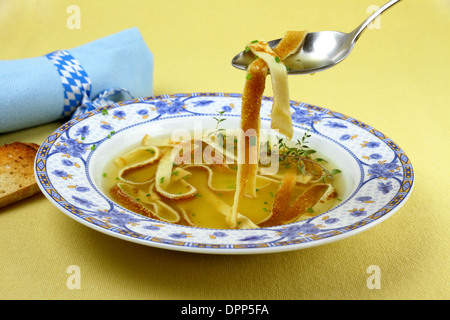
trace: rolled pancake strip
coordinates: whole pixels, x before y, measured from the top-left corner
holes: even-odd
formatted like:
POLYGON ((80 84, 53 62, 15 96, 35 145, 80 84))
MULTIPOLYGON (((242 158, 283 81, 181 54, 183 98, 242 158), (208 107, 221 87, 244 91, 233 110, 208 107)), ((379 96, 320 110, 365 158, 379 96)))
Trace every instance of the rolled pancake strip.
POLYGON ((175 223, 179 222, 180 218, 179 214, 172 208, 158 199, 152 199, 138 188, 124 183, 116 183, 111 190, 111 194, 115 200, 122 204, 123 206, 132 211, 157 220, 175 223))
POLYGON ((266 63, 270 71, 272 81, 273 93, 273 102, 271 116, 271 128, 277 130, 284 135, 290 140, 292 138, 293 132, 292 122, 290 110, 289 91, 287 70, 285 65, 281 62, 281 58, 277 56, 267 43, 262 41, 249 45, 249 47, 252 52, 266 63))
POLYGON ((162 196, 169 199, 176 200, 186 199, 194 197, 198 190, 183 179, 176 181, 176 182, 185 186, 187 191, 179 193, 172 193, 167 190, 171 184, 173 165, 172 149, 170 148, 163 154, 160 160, 155 176, 155 188, 158 193, 162 196))
MULTIPOLYGON (((297 197, 292 203, 288 202, 284 202, 286 197, 281 194, 280 195, 283 205, 282 210, 273 211, 271 216, 265 222, 258 224, 262 227, 267 227, 285 224, 293 222, 299 219, 308 209, 312 208, 321 202, 325 202, 330 196, 330 194, 325 195, 331 186, 327 184, 317 184, 310 187, 297 197)), ((275 203, 273 210, 276 208, 275 203)))
POLYGON ((151 146, 152 147, 140 147, 133 150, 120 157, 115 159, 114 162, 118 167, 125 169, 132 166, 135 167, 143 166, 147 164, 150 164, 157 161, 160 156, 160 152, 159 148, 151 146))
POLYGON ((302 47, 308 31, 287 31, 284 36, 274 49, 275 54, 280 57, 281 60, 285 60, 285 59, 298 51, 302 47))
POLYGON ((276 47, 272 50, 267 42, 260 41, 249 44, 249 48, 256 56, 265 61, 269 68, 271 76, 273 89, 273 103, 271 117, 271 128, 277 130, 284 135, 290 140, 293 134, 292 122, 290 110, 289 89, 288 83, 287 68, 282 61, 299 50, 303 44, 308 31, 287 31, 276 47))
POLYGON ((259 149, 260 113, 261 102, 265 86, 265 80, 268 68, 265 62, 261 59, 257 59, 250 64, 247 73, 247 78, 242 96, 241 129, 238 138, 238 167, 236 179, 236 190, 233 205, 226 219, 227 222, 231 228, 236 228, 237 224, 238 208, 240 201, 246 190, 252 196, 256 196, 256 177, 258 169, 258 165, 248 163, 249 155, 251 149, 258 153, 259 149), (250 148, 250 138, 244 136, 245 132, 250 129, 255 130, 256 136, 256 148, 250 148))
MULTIPOLYGON (((258 58, 251 63, 247 70, 247 80, 245 84, 242 97, 241 116, 241 130, 238 139, 238 166, 235 197, 234 202, 229 214, 226 219, 231 228, 236 228, 239 203, 245 192, 252 196, 256 196, 256 177, 258 169, 258 164, 251 164, 246 161, 251 155, 245 156, 251 150, 258 160, 259 148, 260 110, 262 98, 265 87, 265 79, 269 70, 266 62, 258 58), (243 134, 250 129, 256 130, 256 148, 250 148, 248 139, 244 139, 243 134)), ((287 33, 274 50, 274 54, 279 54, 279 59, 283 60, 289 55, 297 51, 303 43, 306 31, 297 32, 293 31, 287 33)), ((289 122, 292 127, 289 102, 287 106, 289 117, 289 122)), ((284 116, 279 117, 275 114, 276 119, 283 118, 284 116)), ((274 111, 278 112, 279 108, 274 111)))
POLYGON ((277 223, 283 216, 290 208, 291 204, 290 203, 292 195, 293 190, 295 186, 297 179, 297 175, 296 170, 289 170, 284 176, 281 182, 281 184, 275 195, 275 197, 271 212, 267 219, 259 223, 260 227, 271 226, 275 225, 279 223, 277 223))

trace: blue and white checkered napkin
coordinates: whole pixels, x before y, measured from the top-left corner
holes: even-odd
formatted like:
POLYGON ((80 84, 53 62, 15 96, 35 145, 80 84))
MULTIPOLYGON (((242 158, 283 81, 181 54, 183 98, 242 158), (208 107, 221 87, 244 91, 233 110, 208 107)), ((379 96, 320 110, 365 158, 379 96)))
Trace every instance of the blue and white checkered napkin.
POLYGON ((111 103, 136 97, 144 97, 153 95, 153 57, 137 28, 132 28, 94 41, 73 49, 54 51, 44 56, 26 59, 0 61, 0 133, 8 132, 52 122, 59 119, 69 119, 82 113, 111 103))

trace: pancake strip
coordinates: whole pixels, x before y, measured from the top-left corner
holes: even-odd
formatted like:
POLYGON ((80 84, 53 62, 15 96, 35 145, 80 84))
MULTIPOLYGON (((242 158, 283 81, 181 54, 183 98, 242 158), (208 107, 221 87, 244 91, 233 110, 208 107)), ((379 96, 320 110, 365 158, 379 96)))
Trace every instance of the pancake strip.
MULTIPOLYGON (((268 66, 266 62, 259 58, 251 63, 247 70, 246 81, 242 97, 241 126, 240 136, 238 138, 238 166, 236 190, 234 202, 229 214, 225 219, 231 228, 236 228, 239 203, 245 192, 252 196, 256 196, 256 177, 258 168, 258 164, 249 163, 248 159, 259 159, 260 108, 265 86, 265 81, 268 70, 268 66), (247 130, 255 130, 256 137, 255 147, 251 148, 250 143, 250 139, 244 135, 247 130), (249 154, 253 151, 253 155, 249 154)), ((273 51, 275 56, 272 55, 274 60, 283 60, 289 55, 296 52, 303 44, 306 31, 289 31, 273 51)), ((289 103, 283 107, 288 110, 289 117, 287 126, 292 127, 290 112, 290 107, 289 103)), ((288 118, 285 116, 278 117, 277 114, 281 107, 275 109, 275 118, 288 118)), ((280 122, 276 122, 276 126, 280 126, 280 122)), ((274 112, 272 110, 272 120, 274 116, 274 112)), ((286 113, 285 109, 282 113, 286 113)), ((276 99, 274 96, 274 103, 276 99)))

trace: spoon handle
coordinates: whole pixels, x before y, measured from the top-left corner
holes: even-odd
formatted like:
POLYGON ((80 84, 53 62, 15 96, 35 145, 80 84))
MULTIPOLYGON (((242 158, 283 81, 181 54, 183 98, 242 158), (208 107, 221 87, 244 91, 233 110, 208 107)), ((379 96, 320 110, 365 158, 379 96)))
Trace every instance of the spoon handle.
POLYGON ((351 32, 353 35, 352 44, 354 44, 359 38, 361 34, 370 23, 378 16, 387 9, 393 5, 400 1, 401 0, 391 0, 385 4, 376 11, 371 15, 360 25, 354 30, 351 32))

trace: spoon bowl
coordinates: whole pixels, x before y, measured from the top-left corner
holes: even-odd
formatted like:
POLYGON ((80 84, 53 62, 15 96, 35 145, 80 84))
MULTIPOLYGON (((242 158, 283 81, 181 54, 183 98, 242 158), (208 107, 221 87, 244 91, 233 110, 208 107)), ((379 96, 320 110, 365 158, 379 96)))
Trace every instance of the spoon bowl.
MULTIPOLYGON (((296 53, 290 56, 283 61, 288 69, 288 74, 309 74, 325 70, 334 66, 346 58, 351 52, 356 42, 359 38, 361 34, 372 21, 379 15, 388 8, 401 0, 391 0, 375 12, 353 31, 348 33, 333 31, 324 31, 308 33, 301 49, 296 53)), ((238 69, 245 70, 252 61, 256 59, 255 55, 249 51, 247 52, 243 51, 235 56, 232 61, 232 65, 238 69)), ((278 44, 281 39, 277 39, 268 42, 269 46, 273 48, 278 44)))

